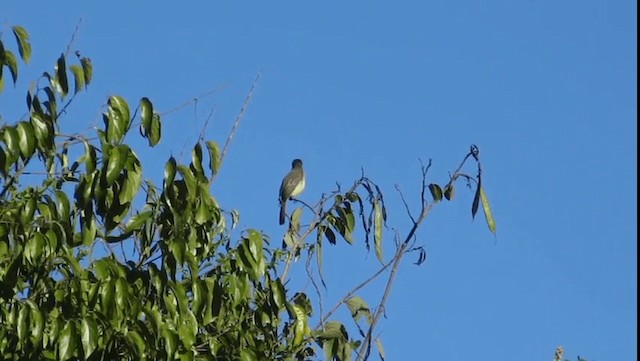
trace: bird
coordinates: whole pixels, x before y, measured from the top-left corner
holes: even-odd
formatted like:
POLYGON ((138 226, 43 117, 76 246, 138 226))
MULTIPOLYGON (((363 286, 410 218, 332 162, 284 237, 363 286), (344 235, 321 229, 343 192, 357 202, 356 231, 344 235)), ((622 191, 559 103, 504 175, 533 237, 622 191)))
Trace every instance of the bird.
POLYGON ((294 159, 292 162, 292 168, 282 181, 279 192, 279 201, 280 205, 279 224, 282 225, 285 223, 286 213, 286 203, 289 199, 302 193, 305 187, 305 177, 302 164, 302 160, 298 159, 294 159))

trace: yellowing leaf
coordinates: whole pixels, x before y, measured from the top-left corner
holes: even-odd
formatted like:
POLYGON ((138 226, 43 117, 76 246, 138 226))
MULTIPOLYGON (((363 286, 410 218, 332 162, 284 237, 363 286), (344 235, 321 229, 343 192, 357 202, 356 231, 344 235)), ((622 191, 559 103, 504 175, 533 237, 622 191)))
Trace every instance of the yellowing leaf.
POLYGON ((483 189, 481 187, 480 190, 480 197, 487 225, 490 231, 494 234, 496 233, 496 225, 490 207, 489 202, 483 189))
POLYGON ((375 252, 378 259, 381 263, 384 263, 382 247, 383 216, 382 211, 378 201, 374 201, 374 238, 375 252))

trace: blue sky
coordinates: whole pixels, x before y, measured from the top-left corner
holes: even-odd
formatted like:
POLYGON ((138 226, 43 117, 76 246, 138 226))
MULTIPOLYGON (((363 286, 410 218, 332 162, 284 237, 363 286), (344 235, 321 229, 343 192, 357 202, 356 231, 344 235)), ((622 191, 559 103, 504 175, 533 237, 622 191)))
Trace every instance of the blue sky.
MULTIPOLYGON (((637 5, 635 1, 443 1, 439 2, 284 2, 278 3, 184 2, 178 5, 77 1, 3 4, 0 19, 5 43, 11 41, 8 25, 21 24, 29 31, 34 50, 31 65, 23 68, 17 93, 6 83, 0 106, 5 122, 17 120, 23 113, 24 89, 64 51, 78 21, 82 20, 72 47, 93 59, 95 80, 76 103, 65 121, 82 128, 100 121, 101 106, 109 94, 120 94, 133 103, 147 95, 162 112, 215 88, 215 94, 165 116, 162 143, 153 151, 139 150, 148 178, 160 179, 164 162, 171 153, 185 161, 211 109, 214 113, 205 136, 222 144, 257 72, 263 74, 213 190, 223 207, 241 212, 241 227, 262 229, 278 244, 284 228, 277 225, 277 189, 293 158, 303 158, 308 180, 302 199, 312 203, 338 183, 349 184, 364 170, 385 191, 391 225, 404 235, 410 224, 393 185, 399 184, 414 209, 418 204, 420 178, 419 159, 434 159, 429 181, 444 183, 473 143, 479 145, 484 171, 484 183, 499 227, 496 239, 488 232, 481 216, 472 223, 469 210, 473 194, 460 185, 455 202, 438 205, 416 236, 428 253, 426 263, 417 268, 408 261, 401 268, 380 330, 388 360, 432 359, 443 360, 550 360, 556 346, 563 345, 569 358, 581 356, 591 360, 637 360, 637 5)), ((324 295, 326 308, 376 267, 375 255, 365 255, 361 239, 354 248, 342 244, 327 250, 324 269, 330 288, 324 295)), ((307 287, 301 265, 296 266, 291 286, 307 287)), ((360 293, 373 305, 382 283, 360 293)))

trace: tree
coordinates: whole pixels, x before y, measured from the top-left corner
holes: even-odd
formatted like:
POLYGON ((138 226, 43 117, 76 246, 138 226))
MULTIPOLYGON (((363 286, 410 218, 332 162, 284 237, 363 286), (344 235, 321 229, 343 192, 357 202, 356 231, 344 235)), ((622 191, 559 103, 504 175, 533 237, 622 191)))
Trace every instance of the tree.
MULTIPOLYGON (((236 226, 237 213, 224 211, 209 190, 223 162, 225 154, 214 141, 196 140, 189 164, 180 164, 172 156, 165 162, 162 186, 143 178, 143 164, 124 137, 137 127, 150 148, 161 140, 161 118, 148 98, 141 98, 133 110, 127 101, 118 95, 109 96, 103 116, 104 126, 94 134, 66 134, 59 120, 70 112, 74 101, 91 82, 93 72, 90 59, 77 53, 61 53, 52 72, 46 72, 26 94, 27 116, 13 123, 0 125, 0 353, 3 359, 100 359, 312 360, 323 357, 336 360, 369 359, 372 344, 384 359, 382 345, 373 332, 383 312, 398 266, 409 252, 418 252, 418 264, 425 260, 424 250, 415 244, 414 236, 432 208, 444 199, 453 200, 456 181, 463 181, 476 188, 471 215, 475 216, 481 204, 490 232, 496 229, 482 185, 479 151, 474 145, 444 186, 426 182, 431 163, 422 166, 421 208, 416 216, 406 209, 413 224, 404 237, 395 239, 395 252, 391 258, 383 257, 382 244, 386 228, 386 207, 381 189, 363 174, 350 188, 334 190, 314 205, 303 204, 292 212, 283 248, 269 243, 267 235, 249 228, 237 239, 232 239, 230 231, 236 226), (381 266, 377 272, 344 296, 336 306, 317 317, 319 325, 311 327, 315 299, 302 292, 288 289, 287 280, 291 264, 301 254, 316 262, 317 270, 322 271, 323 247, 344 240, 351 245, 356 234, 363 237, 367 250, 372 247, 381 266), (382 275, 389 277, 376 308, 372 308, 356 293, 372 279, 382 275), (338 307, 347 307, 356 326, 349 326, 333 317, 338 307), (473 177, 461 171, 468 160, 477 163, 477 174, 473 177), (115 246, 129 247, 126 259, 110 250, 115 246), (103 245, 108 252, 99 256, 95 245, 103 245), (40 176, 25 181, 24 174, 40 176)), ((14 86, 18 84, 19 58, 26 64, 32 55, 28 32, 20 26, 12 26, 19 57, 0 40, 0 92, 9 73, 14 86)), ((320 272, 310 278, 317 289, 325 285, 320 272)))

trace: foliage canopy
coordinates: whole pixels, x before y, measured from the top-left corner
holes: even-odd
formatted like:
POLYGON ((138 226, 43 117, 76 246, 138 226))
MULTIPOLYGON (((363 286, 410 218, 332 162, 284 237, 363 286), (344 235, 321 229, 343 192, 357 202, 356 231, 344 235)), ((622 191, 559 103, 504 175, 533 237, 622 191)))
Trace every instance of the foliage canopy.
MULTIPOLYGON (((386 223, 386 210, 382 191, 364 175, 347 189, 334 191, 314 205, 294 209, 284 238, 285 248, 270 245, 267 235, 249 228, 236 241, 230 236, 238 218, 236 212, 224 212, 209 190, 224 160, 217 143, 198 139, 193 147, 189 164, 181 164, 171 156, 166 162, 161 186, 143 177, 143 164, 125 137, 136 128, 151 148, 161 140, 161 117, 148 97, 140 99, 134 107, 119 95, 108 96, 102 127, 93 135, 65 133, 59 120, 66 115, 77 96, 92 82, 92 60, 77 53, 59 55, 52 72, 45 72, 26 93, 27 116, 12 124, 0 124, 0 353, 2 359, 83 359, 94 360, 111 359, 306 360, 321 357, 338 360, 367 359, 374 344, 383 359, 382 345, 372 332, 381 316, 398 265, 407 252, 417 251, 421 263, 425 252, 414 244, 414 234, 432 207, 444 199, 453 200, 455 181, 464 180, 477 188, 471 213, 473 217, 481 204, 491 233, 496 229, 482 185, 478 148, 473 147, 445 186, 425 183, 430 164, 422 167, 423 177, 420 212, 415 217, 408 212, 414 224, 403 239, 396 239, 393 257, 384 258, 382 244, 386 223), (324 243, 335 244, 340 238, 351 245, 358 229, 368 250, 372 247, 381 266, 375 277, 391 270, 387 286, 377 307, 372 309, 355 293, 364 283, 347 294, 333 309, 317 317, 320 322, 312 327, 313 300, 306 293, 289 291, 286 280, 292 262, 302 251, 321 269, 324 243), (337 307, 348 307, 358 333, 333 317, 337 307), (478 174, 472 177, 460 172, 466 160, 476 160, 478 174), (129 257, 119 257, 113 249, 124 244, 131 249, 129 257), (313 216, 303 226, 301 219, 304 208, 313 216), (108 251, 97 258, 96 245, 108 251), (25 174, 40 175, 34 178, 24 179, 25 174)), ((26 64, 31 58, 31 42, 25 28, 12 26, 18 57, 0 37, 0 93, 8 80, 17 85, 20 59, 26 64)))

